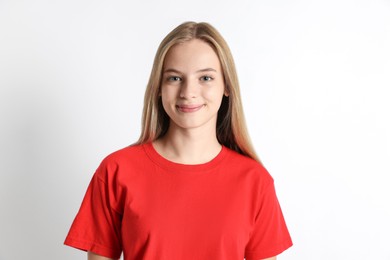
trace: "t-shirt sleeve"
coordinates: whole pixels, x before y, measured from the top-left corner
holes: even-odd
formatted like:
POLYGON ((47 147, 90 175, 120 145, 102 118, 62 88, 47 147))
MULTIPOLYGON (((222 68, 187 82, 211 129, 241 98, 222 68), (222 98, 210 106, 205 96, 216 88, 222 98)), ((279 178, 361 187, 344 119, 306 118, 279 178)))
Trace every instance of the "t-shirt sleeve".
POLYGON ((107 178, 103 178, 109 173, 106 164, 101 164, 92 178, 78 213, 73 222, 66 238, 64 244, 79 249, 86 251, 90 251, 109 258, 119 259, 122 251, 120 234, 122 214, 116 209, 117 205, 117 200, 115 195, 107 178))
POLYGON ((278 255, 288 248, 292 246, 292 241, 285 222, 275 191, 273 180, 272 180, 260 195, 260 206, 255 221, 254 227, 245 251, 245 260, 257 260, 272 257, 278 255))

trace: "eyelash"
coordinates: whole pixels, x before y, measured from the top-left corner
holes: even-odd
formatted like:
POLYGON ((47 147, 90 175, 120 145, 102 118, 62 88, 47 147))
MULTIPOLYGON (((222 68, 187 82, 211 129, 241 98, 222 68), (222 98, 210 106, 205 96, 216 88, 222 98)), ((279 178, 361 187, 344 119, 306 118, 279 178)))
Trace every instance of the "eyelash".
MULTIPOLYGON (((168 81, 183 81, 181 80, 183 79, 178 76, 169 76, 168 79, 168 81)), ((214 79, 213 77, 206 75, 199 78, 201 79, 199 80, 204 81, 210 81, 214 79)))
POLYGON ((202 76, 201 79, 205 81, 210 81, 214 79, 213 77, 205 75, 206 76, 202 76), (207 78, 209 79, 204 79, 207 78))
POLYGON ((168 79, 168 81, 176 81, 180 80, 181 82, 182 79, 180 77, 176 76, 169 76, 168 79))

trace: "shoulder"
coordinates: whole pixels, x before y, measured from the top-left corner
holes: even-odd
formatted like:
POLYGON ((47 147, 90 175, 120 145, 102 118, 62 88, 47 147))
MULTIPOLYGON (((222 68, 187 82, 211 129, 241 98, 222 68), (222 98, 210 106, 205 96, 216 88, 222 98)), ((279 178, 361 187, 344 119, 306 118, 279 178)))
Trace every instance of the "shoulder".
POLYGON ((102 163, 112 164, 113 163, 125 163, 131 161, 135 159, 137 160, 145 155, 143 145, 130 145, 115 151, 107 155, 102 161, 102 163))
POLYGON ((268 171, 263 164, 247 156, 241 154, 233 150, 226 148, 228 154, 226 162, 224 165, 225 169, 230 169, 235 172, 248 178, 255 182, 261 182, 266 185, 274 182, 274 181, 271 175, 268 171))
POLYGON ((235 163, 239 162, 247 166, 256 167, 263 166, 259 162, 249 157, 239 153, 238 152, 226 147, 223 148, 227 151, 229 157, 229 161, 234 161, 235 163))
POLYGON ((119 174, 123 172, 130 173, 135 169, 141 165, 145 163, 146 160, 148 160, 144 150, 143 145, 131 145, 115 151, 107 155, 101 162, 99 166, 96 171, 96 175, 102 179, 110 178, 111 177, 115 177, 119 174))

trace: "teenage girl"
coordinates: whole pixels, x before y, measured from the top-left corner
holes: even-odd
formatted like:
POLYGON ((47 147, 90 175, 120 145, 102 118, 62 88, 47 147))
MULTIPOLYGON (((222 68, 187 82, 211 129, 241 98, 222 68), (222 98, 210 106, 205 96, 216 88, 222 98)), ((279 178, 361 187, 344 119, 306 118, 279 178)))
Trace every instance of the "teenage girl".
POLYGON ((113 153, 105 158, 95 172, 78 213, 65 240, 65 244, 88 252, 88 260, 119 259, 122 253, 125 260, 191 260, 249 260, 272 259, 291 246, 292 242, 277 199, 272 178, 259 160, 251 144, 245 124, 236 70, 230 50, 221 35, 210 24, 187 22, 177 27, 164 38, 157 51, 145 95, 141 135, 136 143, 113 153))

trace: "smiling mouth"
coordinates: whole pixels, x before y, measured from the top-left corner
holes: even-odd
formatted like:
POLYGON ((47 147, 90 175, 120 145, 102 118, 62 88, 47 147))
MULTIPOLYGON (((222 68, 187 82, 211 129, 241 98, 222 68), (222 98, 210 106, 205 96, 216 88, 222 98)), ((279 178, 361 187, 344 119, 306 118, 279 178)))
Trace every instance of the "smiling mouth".
POLYGON ((181 111, 179 112, 190 113, 195 112, 201 109, 204 105, 176 105, 177 110, 181 111))

